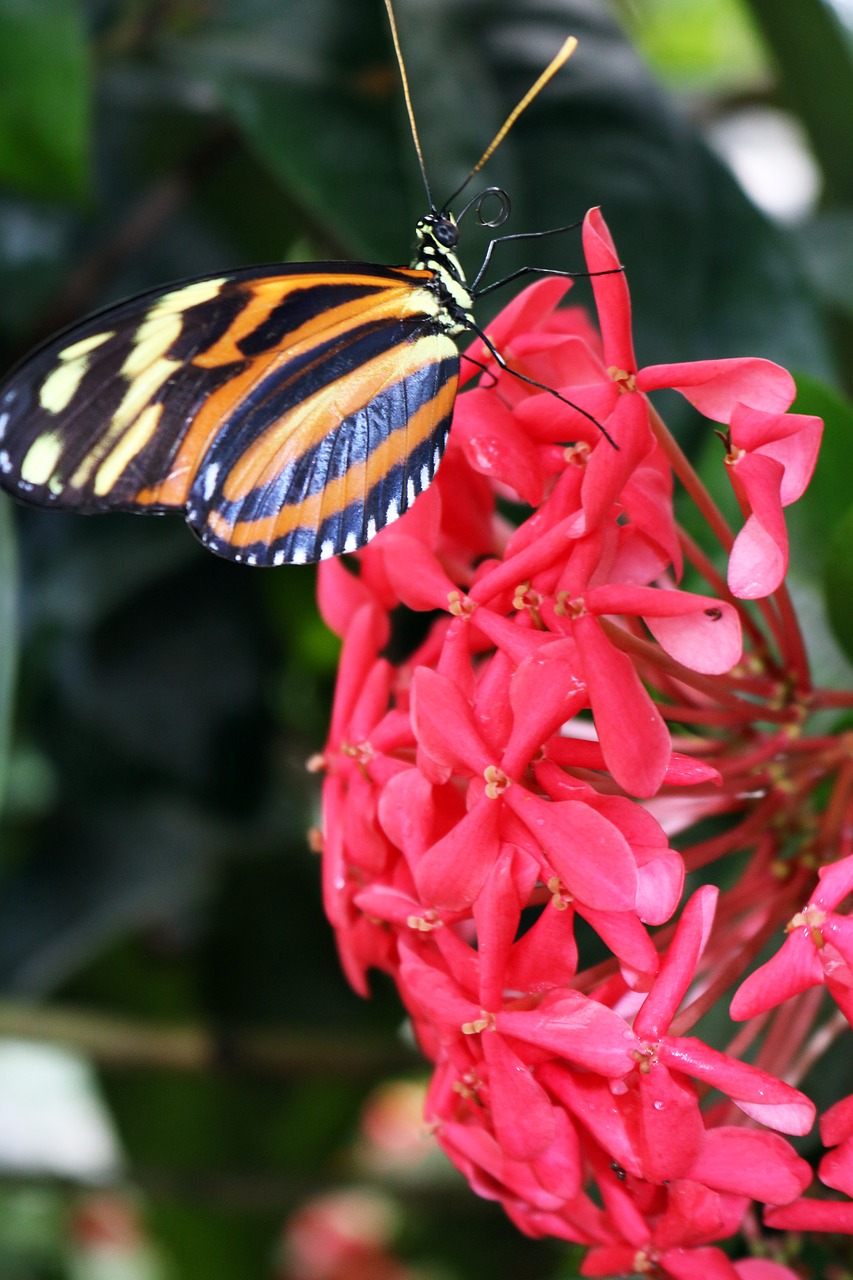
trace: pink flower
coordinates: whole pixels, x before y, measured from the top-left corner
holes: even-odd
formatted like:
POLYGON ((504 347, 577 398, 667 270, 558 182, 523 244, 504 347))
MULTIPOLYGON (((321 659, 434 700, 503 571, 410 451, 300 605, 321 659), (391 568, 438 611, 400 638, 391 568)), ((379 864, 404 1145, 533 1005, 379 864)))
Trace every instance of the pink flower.
POLYGON ((841 1100, 824 1113, 820 1123, 821 1137, 825 1146, 835 1148, 822 1158, 818 1171, 821 1181, 827 1186, 853 1197, 853 1093, 841 1100))
MULTIPOLYGON (((323 896, 347 975, 362 994, 372 967, 395 980, 418 1044, 434 1066, 425 1111, 438 1142, 478 1194, 497 1200, 521 1231, 586 1245, 583 1274, 790 1280, 788 1268, 757 1257, 733 1263, 722 1249, 764 1205, 766 1222, 821 1216, 843 1224, 848 1206, 803 1199, 813 1171, 780 1134, 807 1134, 816 1108, 798 1088, 808 1050, 809 989, 824 983, 849 1019, 851 942, 844 900, 853 888, 853 778, 846 739, 808 726, 824 695, 811 687, 804 645, 787 600, 752 613, 740 602, 778 589, 788 557, 782 510, 808 483, 819 438, 818 421, 788 413, 794 383, 779 366, 752 358, 636 368, 627 285, 605 225, 593 210, 583 233, 596 301, 601 337, 579 308, 557 309, 566 281, 542 280, 497 318, 490 335, 513 367, 558 391, 563 401, 501 371, 459 396, 447 454, 430 492, 354 559, 319 566, 322 615, 344 641, 329 740, 311 767, 324 770, 323 896), (727 432, 732 480, 742 501, 745 527, 734 536, 646 396, 662 387, 675 388, 727 432), (730 1040, 718 1005, 786 918, 791 934, 779 953, 744 981, 731 1006, 736 1016, 757 1020, 730 1040), (811 845, 798 861, 791 832, 806 832, 822 855, 842 850, 809 899, 811 845), (404 609, 421 614, 418 646, 403 659, 397 622, 404 609), (697 506, 689 535, 676 514, 676 481, 697 506), (830 794, 824 820, 813 795, 830 794), (724 890, 702 880, 709 866, 724 890), (604 426, 616 450, 581 409, 604 426)), ((824 1115, 821 1176, 830 1187, 850 1192, 850 1108, 841 1104, 824 1115)))
MULTIPOLYGON (((729 425, 729 450, 726 460, 737 492, 743 497, 747 522, 735 541, 729 565, 729 587, 735 596, 752 599, 769 595, 779 587, 788 566, 787 533, 781 509, 803 495, 816 463, 822 429, 820 418, 787 414, 797 390, 789 373, 772 362, 753 358, 702 361, 637 368, 630 331, 630 302, 623 274, 604 274, 592 276, 608 370, 625 391, 645 393, 664 388, 676 389, 710 420, 729 425)), ((592 210, 584 222, 584 245, 590 272, 607 272, 618 266, 618 256, 598 210, 592 210)))
MULTIPOLYGON (((821 1119, 821 1137, 825 1146, 835 1148, 823 1156, 818 1168, 818 1177, 826 1186, 853 1198, 853 1095, 848 1095, 824 1113, 821 1119)), ((766 1220, 769 1225, 783 1229, 810 1231, 827 1231, 853 1235, 853 1200, 803 1198, 781 1207, 766 1211, 766 1220)))
POLYGON ((767 962, 749 976, 737 991, 731 1003, 731 1016, 736 1019, 752 1017, 813 986, 823 984, 849 1020, 853 1015, 853 919, 833 911, 853 889, 853 855, 822 868, 819 873, 819 886, 804 908, 791 918, 786 928, 788 936, 781 949, 767 962))
POLYGON ((802 496, 814 471, 823 429, 823 422, 814 416, 770 412, 739 403, 730 418, 729 447, 726 459, 731 480, 747 514, 747 521, 736 538, 729 562, 728 581, 733 594, 741 598, 760 598, 770 594, 780 586, 788 567, 788 538, 782 509, 802 496))

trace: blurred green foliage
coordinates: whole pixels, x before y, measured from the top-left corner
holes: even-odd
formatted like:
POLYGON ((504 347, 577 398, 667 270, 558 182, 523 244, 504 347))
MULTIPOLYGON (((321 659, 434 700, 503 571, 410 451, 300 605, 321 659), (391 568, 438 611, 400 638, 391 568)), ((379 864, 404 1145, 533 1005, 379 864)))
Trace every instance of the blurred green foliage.
MULTIPOLYGON (((222 1041, 221 1063, 206 1073, 105 1069, 102 1083, 128 1156, 128 1184, 141 1190, 147 1227, 174 1275, 192 1280, 270 1275, 281 1220, 305 1195, 347 1174, 340 1161, 369 1081, 351 1069, 346 1043, 373 1038, 397 1062, 399 1008, 385 983, 365 1006, 345 987, 318 901, 318 869, 304 842, 318 799, 302 762, 322 746, 338 648, 317 622, 310 569, 245 570, 204 554, 179 520, 87 519, 23 510, 0 506, 0 786, 5 804, 0 851, 0 992, 8 997, 212 1027, 222 1041), (244 1026, 338 1035, 340 1072, 322 1080, 313 1071, 257 1080, 229 1052, 244 1026)), ((828 458, 819 504, 798 515, 802 583, 815 587, 832 544, 827 578, 849 602, 834 615, 842 641, 853 651, 849 598, 849 408, 821 383, 853 383, 853 219, 849 130, 853 84, 849 34, 824 0, 781 6, 765 0, 647 0, 635 5, 576 0, 397 0, 396 8, 431 183, 438 198, 455 188, 505 115, 569 30, 582 41, 574 59, 514 130, 488 167, 487 179, 511 192, 515 232, 561 225, 602 204, 629 273, 642 363, 751 353, 776 359, 807 375, 802 397, 828 410, 828 458), (785 231, 759 213, 703 139, 701 125, 742 101, 788 106, 801 117, 823 177, 826 195, 807 225, 785 231), (682 97, 666 96, 648 62, 682 97)), ((159 283, 247 263, 338 256, 404 263, 424 200, 407 126, 381 0, 0 0, 0 353, 5 367, 43 335, 95 307, 159 283)), ((570 1275, 575 1268, 554 1246, 522 1240, 492 1206, 427 1185, 409 1193, 404 1249, 452 1278, 570 1275)), ((2 1275, 30 1280, 70 1274, 59 1243, 57 1200, 24 1200, 15 1180, 0 1208, 8 1222, 2 1275)), ((580 244, 570 236, 543 243, 537 265, 580 266, 580 244)), ((462 252, 475 269, 487 234, 471 229, 462 252)), ((502 246, 501 273, 529 261, 529 249, 502 246)))

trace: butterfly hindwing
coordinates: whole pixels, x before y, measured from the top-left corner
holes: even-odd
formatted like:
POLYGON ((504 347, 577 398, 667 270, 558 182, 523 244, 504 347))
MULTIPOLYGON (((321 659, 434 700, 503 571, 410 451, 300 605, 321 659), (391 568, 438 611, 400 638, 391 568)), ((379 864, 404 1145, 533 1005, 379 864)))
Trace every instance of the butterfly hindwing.
POLYGON ((29 502, 83 510, 182 511, 205 545, 228 558, 262 565, 311 561, 359 547, 406 508, 431 480, 446 442, 458 374, 458 349, 441 324, 438 302, 426 271, 346 264, 308 264, 287 269, 253 269, 177 286, 108 309, 50 340, 14 370, 0 391, 0 485, 29 502))

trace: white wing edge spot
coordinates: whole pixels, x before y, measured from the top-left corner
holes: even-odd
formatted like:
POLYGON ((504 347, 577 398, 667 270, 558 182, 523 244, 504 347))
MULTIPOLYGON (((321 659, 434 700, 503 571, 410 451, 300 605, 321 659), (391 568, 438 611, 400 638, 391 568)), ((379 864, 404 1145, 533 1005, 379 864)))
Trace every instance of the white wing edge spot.
POLYGON ((350 531, 347 535, 344 543, 343 550, 344 553, 351 553, 358 549, 358 542, 354 532, 350 531))
POLYGON ((203 484, 203 496, 206 501, 210 499, 215 489, 216 484, 221 467, 220 463, 212 463, 205 469, 203 484))
POLYGON ((325 539, 321 545, 320 550, 319 559, 323 560, 331 558, 335 555, 335 547, 334 542, 330 539, 325 539))
POLYGON ((389 503, 386 512, 386 525, 392 523, 398 519, 400 515, 398 504, 396 499, 392 499, 389 503))
POLYGON ((280 549, 274 553, 272 560, 273 566, 280 566, 286 563, 286 554, 284 550, 280 549))
POLYGON ((3 450, 0 454, 0 469, 4 474, 8 474, 12 469, 12 461, 7 451, 3 450))
POLYGON ((0 415, 0 439, 2 439, 5 434, 6 427, 8 423, 10 415, 7 410, 0 415))
POLYGON ((290 557, 290 563, 295 564, 305 564, 307 561, 307 556, 305 550, 302 548, 297 548, 290 557))
POLYGON ((421 468, 420 473, 420 482, 422 491, 427 489, 431 481, 431 475, 428 467, 425 463, 421 468))
POLYGON ((368 521, 365 533, 366 541, 371 541, 376 536, 377 530, 375 519, 372 516, 368 521))

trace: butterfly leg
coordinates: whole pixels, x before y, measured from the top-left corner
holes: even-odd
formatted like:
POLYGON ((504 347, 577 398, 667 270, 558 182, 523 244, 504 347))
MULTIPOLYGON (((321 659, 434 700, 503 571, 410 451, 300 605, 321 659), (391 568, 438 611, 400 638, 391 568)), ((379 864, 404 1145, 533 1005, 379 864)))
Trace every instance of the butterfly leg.
POLYGON ((609 274, 618 274, 624 271, 624 267, 613 268, 597 272, 577 271, 577 272, 530 266, 526 266, 516 270, 507 276, 478 290, 472 289, 472 296, 478 299, 515 280, 526 275, 533 275, 573 279, 594 277, 609 274))
POLYGON ((540 390, 547 392, 589 420, 597 428, 612 447, 618 451, 619 446, 601 423, 591 414, 580 406, 569 400, 554 389, 512 368, 506 361, 491 341, 487 334, 477 326, 470 326, 490 352, 500 368, 509 374, 540 390))
MULTIPOLYGON (((542 231, 513 233, 493 238, 487 247, 482 264, 471 286, 472 294, 476 291, 479 283, 487 271, 493 253, 497 245, 509 241, 525 239, 540 239, 548 236, 561 234, 576 230, 581 226, 581 221, 565 226, 542 231)), ((494 288, 498 285, 493 285, 488 288, 494 288)))

